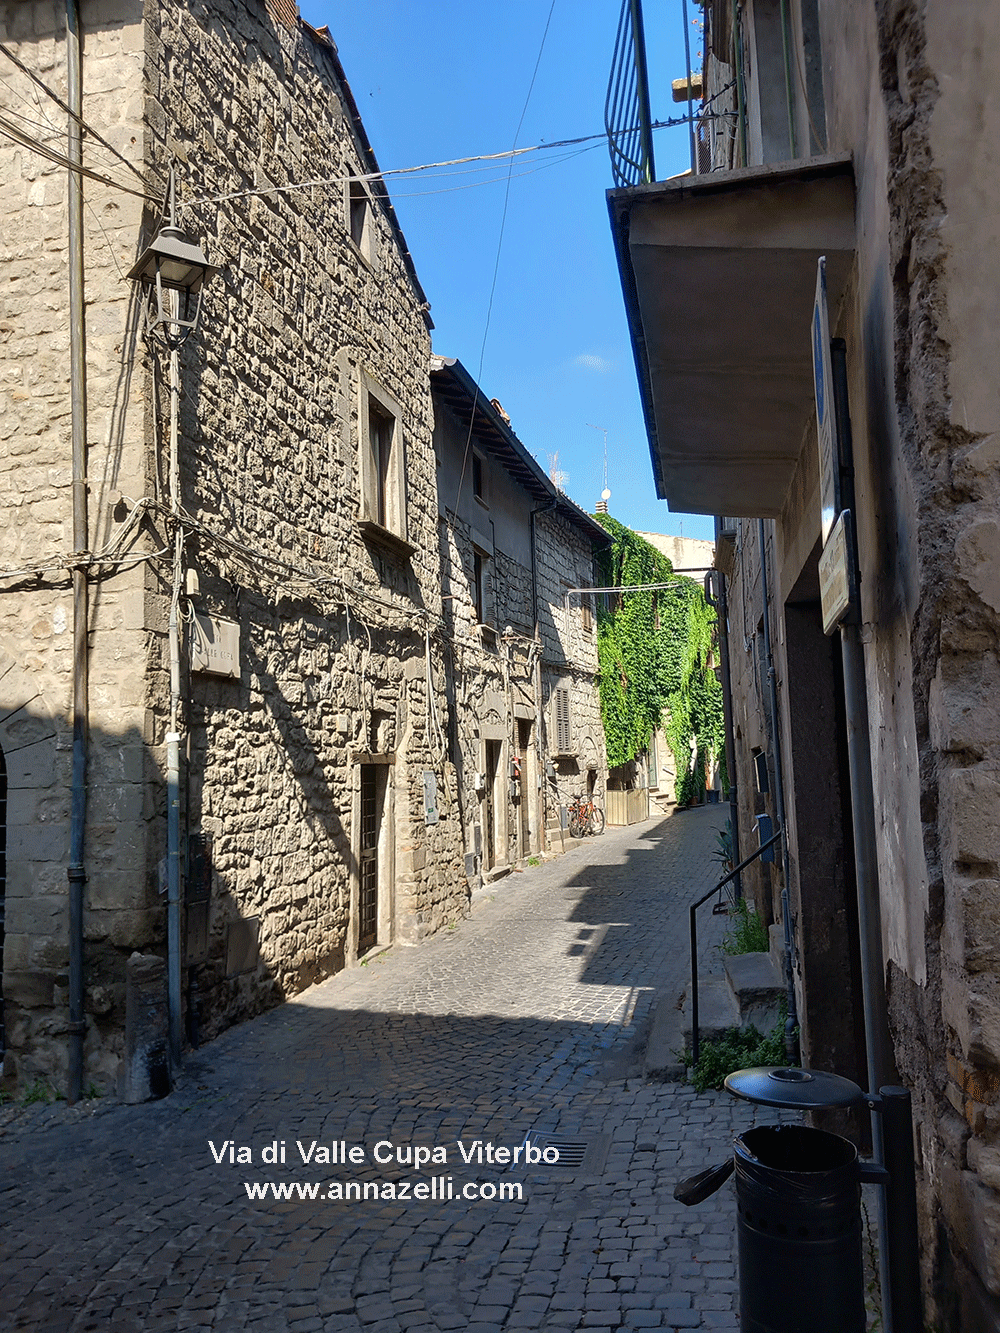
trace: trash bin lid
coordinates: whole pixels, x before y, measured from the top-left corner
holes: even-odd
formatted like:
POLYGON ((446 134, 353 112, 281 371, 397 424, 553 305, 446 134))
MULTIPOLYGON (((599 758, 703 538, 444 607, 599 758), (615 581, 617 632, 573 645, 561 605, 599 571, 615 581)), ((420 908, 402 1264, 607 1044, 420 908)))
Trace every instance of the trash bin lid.
POLYGON ((819 1109, 852 1106, 864 1100, 864 1093, 860 1087, 849 1079, 830 1073, 797 1068, 759 1067, 734 1072, 725 1078, 725 1087, 730 1093, 752 1103, 786 1109, 819 1109))

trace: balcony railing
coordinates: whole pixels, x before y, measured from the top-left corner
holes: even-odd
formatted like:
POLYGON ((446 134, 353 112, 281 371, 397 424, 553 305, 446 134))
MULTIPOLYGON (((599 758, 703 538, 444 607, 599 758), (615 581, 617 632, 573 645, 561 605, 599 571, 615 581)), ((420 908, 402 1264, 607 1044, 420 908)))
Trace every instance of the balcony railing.
POLYGON ((623 0, 617 33, 605 107, 605 126, 608 138, 613 178, 617 187, 655 182, 655 170, 641 0, 623 0))

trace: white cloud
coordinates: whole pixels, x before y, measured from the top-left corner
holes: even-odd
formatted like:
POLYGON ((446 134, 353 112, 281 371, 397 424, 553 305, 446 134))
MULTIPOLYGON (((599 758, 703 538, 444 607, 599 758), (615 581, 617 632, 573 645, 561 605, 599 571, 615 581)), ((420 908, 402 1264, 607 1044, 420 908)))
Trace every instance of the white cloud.
POLYGON ((572 364, 601 373, 606 373, 613 369, 613 362, 598 355, 583 353, 574 358, 572 364))

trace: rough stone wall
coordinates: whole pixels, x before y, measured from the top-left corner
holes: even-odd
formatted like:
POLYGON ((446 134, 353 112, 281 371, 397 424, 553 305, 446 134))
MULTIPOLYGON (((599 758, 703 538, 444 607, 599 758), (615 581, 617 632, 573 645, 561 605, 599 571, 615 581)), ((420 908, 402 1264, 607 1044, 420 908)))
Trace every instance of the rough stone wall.
MULTIPOLYGON (((5 1075, 23 1087, 39 1078, 62 1091, 67 1057, 68 883, 73 614, 66 558, 73 551, 69 358, 67 178, 64 170, 5 138, 0 146, 0 253, 5 278, 0 293, 0 507, 0 737, 9 773, 7 923, 3 968, 8 1044, 5 1075), (41 576, 9 577, 9 571, 47 567, 41 576)), ((112 1084, 124 1028, 124 957, 157 937, 161 913, 145 872, 155 773, 144 749, 145 698, 142 569, 110 563, 89 570, 91 728, 86 840, 87 885, 85 902, 86 1080, 103 1087, 112 1084)), ((85 270, 89 549, 96 552, 121 539, 115 554, 152 549, 132 527, 133 501, 146 494, 142 402, 133 377, 134 333, 132 294, 120 277, 134 259, 142 201, 107 185, 87 180, 83 221, 85 270)), ((141 169, 141 3, 125 0, 111 7, 83 0, 83 115, 128 162, 141 169)), ((0 38, 21 62, 65 101, 67 72, 64 17, 59 5, 20 2, 0 5, 0 38)), ((0 109, 26 133, 64 151, 66 113, 6 57, 1 57, 0 109)), ((107 148, 88 136, 84 149, 85 165, 141 190, 141 179, 107 148)))
MULTIPOLYGON (((467 879, 472 888, 481 884, 484 856, 486 790, 476 777, 485 771, 484 741, 488 739, 502 743, 501 767, 508 762, 513 731, 508 684, 514 677, 533 698, 533 683, 529 673, 515 669, 515 643, 500 639, 495 629, 479 622, 473 597, 474 550, 471 527, 447 509, 439 526, 443 611, 442 632, 446 636, 451 690, 449 702, 452 757, 456 771, 467 879)), ((494 565, 486 598, 491 620, 498 620, 505 590, 502 579, 494 565)), ((500 852, 500 864, 512 862, 510 838, 506 835, 506 852, 500 852)), ((502 809, 504 835, 514 827, 502 809)))
MULTIPOLYGON (((996 259, 1000 125, 999 4, 939 0, 820 0, 824 105, 820 149, 853 154, 856 188, 856 261, 851 287, 832 323, 847 342, 854 443, 863 620, 890 1023, 900 1078, 914 1091, 927 1325, 978 1333, 1000 1329, 1000 917, 996 905, 1000 882, 1000 720, 996 647, 1000 598, 997 449, 1000 391, 993 368, 1000 296, 996 259)), ((803 469, 781 519, 788 550, 797 540, 799 569, 815 538, 803 469)), ((735 666, 734 693, 753 698, 753 673, 735 666)), ((813 6, 802 3, 789 11, 812 24, 813 6)), ((731 603, 737 602, 745 566, 734 575, 731 603)))
MULTIPOLYGON (((520 832, 524 802, 528 806, 531 851, 545 850, 542 829, 549 828, 548 845, 559 851, 563 842, 558 833, 560 808, 585 785, 588 767, 599 774, 598 790, 603 792, 606 764, 596 685, 596 629, 584 631, 578 597, 567 615, 562 606, 563 589, 593 582, 590 539, 569 521, 559 518, 545 527, 543 515, 536 520, 536 557, 541 622, 556 653, 553 663, 532 643, 531 569, 496 546, 493 551, 487 611, 496 629, 477 626, 472 593, 474 546, 471 526, 446 509, 440 527, 445 632, 452 638, 454 732, 464 814, 467 869, 475 884, 483 869, 487 794, 475 778, 485 770, 485 740, 502 742, 496 806, 503 805, 500 864, 512 864, 525 850, 520 832), (571 713, 578 758, 557 758, 551 707, 554 688, 566 684, 571 692, 571 713), (518 720, 531 723, 531 759, 523 767, 516 801, 507 782, 508 763, 518 748, 518 720), (546 761, 552 761, 553 773, 546 777, 546 761)), ((438 410, 438 451, 444 468, 460 465, 462 435, 449 434, 449 413, 438 410)), ((532 501, 527 496, 523 507, 525 535, 532 501)))
MULTIPOLYGON (((326 975, 357 955, 359 767, 364 755, 390 757, 383 815, 392 833, 379 860, 386 932, 378 940, 415 941, 462 911, 467 900, 454 776, 444 755, 446 704, 441 648, 435 636, 428 670, 425 629, 440 619, 427 327, 417 289, 381 202, 369 198, 363 238, 352 238, 346 182, 370 169, 355 134, 333 47, 307 30, 282 24, 259 2, 148 7, 146 101, 150 161, 158 180, 178 161, 180 223, 197 237, 221 271, 206 290, 202 327, 183 352, 182 502, 191 519, 187 556, 201 583, 195 608, 240 623, 240 680, 190 675, 189 828, 210 836, 214 868, 208 950, 198 983, 210 1032, 326 975), (408 547, 359 528, 369 390, 396 419, 393 449, 405 452, 405 513, 386 520, 408 547), (242 977, 232 975, 231 938, 240 921, 256 921, 261 964, 242 977), (323 177, 334 178, 330 186, 222 200, 213 197, 323 177), (425 824, 423 773, 436 776, 439 823, 425 824)), ((151 679, 158 683, 157 740, 163 732, 166 698, 161 643, 150 655, 151 679)), ((147 588, 149 623, 164 625, 163 588, 147 588)))
MULTIPOLYGON (((757 521, 737 520, 737 537, 733 570, 728 589, 730 664, 733 699, 737 789, 739 801, 739 844, 742 857, 748 856, 759 845, 755 817, 761 813, 776 818, 773 779, 766 795, 757 790, 753 754, 762 751, 768 756, 769 775, 774 776, 769 709, 765 677, 761 669, 760 627, 763 613, 757 521)), ((777 919, 779 899, 778 864, 756 861, 742 873, 743 893, 753 901, 767 925, 777 919)))
POLYGON ((500 743, 500 776, 491 790, 496 811, 502 806, 499 863, 508 865, 528 852, 562 848, 559 808, 586 786, 589 768, 596 774, 596 790, 604 792, 606 760, 595 677, 597 668, 595 616, 587 630, 577 595, 566 612, 563 602, 565 589, 593 584, 593 558, 590 534, 569 516, 546 511, 537 496, 522 491, 487 444, 472 438, 481 462, 482 498, 474 498, 466 478, 469 433, 445 403, 446 393, 436 401, 435 444, 438 457, 441 501, 440 541, 444 628, 450 639, 453 668, 453 742, 461 783, 468 873, 475 883, 485 866, 488 791, 476 779, 487 767, 486 742, 500 743), (569 690, 575 756, 557 756, 552 692, 561 685, 569 690), (485 613, 493 628, 478 626, 473 597, 475 551, 485 556, 483 542, 489 544, 490 583, 485 613), (516 788, 508 778, 510 761, 521 749, 522 724, 530 724, 530 743, 516 788), (540 645, 535 642, 531 558, 531 510, 536 510, 534 530, 540 645))
POLYGON ((588 788, 588 771, 595 771, 597 796, 603 801, 608 766, 595 676, 598 671, 596 613, 587 627, 579 596, 570 594, 568 608, 565 601, 567 589, 594 585, 593 550, 589 539, 563 515, 551 512, 539 514, 536 523, 539 606, 539 624, 543 647, 542 667, 544 720, 547 753, 557 756, 552 694, 561 684, 569 687, 573 757, 554 758, 555 773, 548 778, 546 797, 549 830, 559 827, 559 808, 588 788))
POLYGON ((901 1073, 917 1089, 924 1235, 936 1240, 933 1295, 943 1324, 973 1330, 1000 1328, 1000 1112, 997 1107, 1000 1090, 1000 922, 996 913, 1000 857, 995 831, 1000 813, 1000 729, 996 703, 996 648, 1000 599, 997 557, 996 421, 1000 398, 991 372, 1000 294, 993 257, 999 200, 995 164, 998 117, 994 93, 1000 73, 995 37, 1000 6, 897 3, 877 5, 880 82, 888 126, 891 300, 894 319, 893 372, 902 462, 914 517, 916 560, 910 574, 912 677, 901 682, 912 698, 918 748, 920 799, 927 880, 925 978, 912 967, 890 964, 890 1011, 901 1073))

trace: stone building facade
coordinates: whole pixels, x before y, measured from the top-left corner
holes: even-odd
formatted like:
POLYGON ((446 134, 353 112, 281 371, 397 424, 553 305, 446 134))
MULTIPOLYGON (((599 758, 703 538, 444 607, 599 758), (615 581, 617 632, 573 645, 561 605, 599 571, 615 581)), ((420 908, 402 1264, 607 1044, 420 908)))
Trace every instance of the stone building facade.
POLYGON ((467 874, 473 884, 508 873, 517 860, 563 847, 566 806, 582 790, 603 794, 607 760, 595 677, 598 669, 593 596, 577 591, 594 585, 594 554, 609 543, 604 529, 557 489, 518 439, 500 405, 486 398, 460 362, 436 357, 432 369, 439 498, 439 526, 445 630, 449 636, 452 740, 462 815, 467 874))
MULTIPOLYGON (((777 780, 783 769, 791 912, 804 1061, 865 1082, 883 1031, 889 1044, 878 1078, 913 1090, 925 1309, 928 1325, 973 1333, 1000 1328, 1000 1010, 997 893, 1000 876, 1000 722, 996 705, 998 613, 997 430, 1000 406, 992 365, 1000 298, 994 243, 1000 200, 997 171, 1000 6, 996 2, 748 0, 706 5, 706 115, 701 123, 701 176, 617 190, 610 198, 660 491, 676 506, 721 516, 720 564, 729 574, 729 623, 743 850, 756 845, 755 814, 776 815, 777 780), (830 335, 843 340, 838 424, 851 423, 860 590, 844 639, 824 634, 820 566, 823 504, 836 517, 835 469, 821 470, 812 352, 817 265, 825 256, 830 335), (851 662, 861 662, 871 759, 856 807, 850 796, 849 728, 861 715, 851 662), (857 905, 863 875, 853 841, 867 789, 873 804, 872 833, 858 846, 875 884, 873 926, 866 930, 857 905), (772 665, 778 703, 773 723, 769 696, 772 665)), ((780 913, 781 857, 747 878, 765 914, 780 913)))
MULTIPOLYGON (((448 747, 428 308, 331 39, 300 21, 292 5, 246 0, 174 5, 98 0, 81 4, 83 118, 102 138, 85 137, 84 165, 114 183, 87 181, 83 231, 87 538, 75 539, 69 437, 66 172, 23 147, 3 142, 5 282, 3 300, 2 533, 0 740, 7 772, 5 993, 8 1078, 65 1087, 74 945, 67 912, 74 674, 88 667, 83 910, 84 1080, 111 1089, 123 1079, 127 958, 133 951, 165 953, 184 990, 170 1018, 203 1038, 392 941, 415 941, 465 910, 468 896, 456 771, 448 747), (176 222, 219 270, 205 284, 200 322, 175 355, 144 328, 145 296, 122 278, 163 222, 173 167, 176 222), (88 621, 76 654, 68 569, 76 563, 86 572, 88 621), (165 906, 180 863, 180 945, 170 941, 165 906), (171 746, 178 753, 177 849, 169 848, 171 746)), ((63 133, 66 116, 30 76, 66 98, 66 31, 56 6, 0 5, 1 38, 21 64, 6 67, 3 97, 16 115, 32 104, 63 133)))

